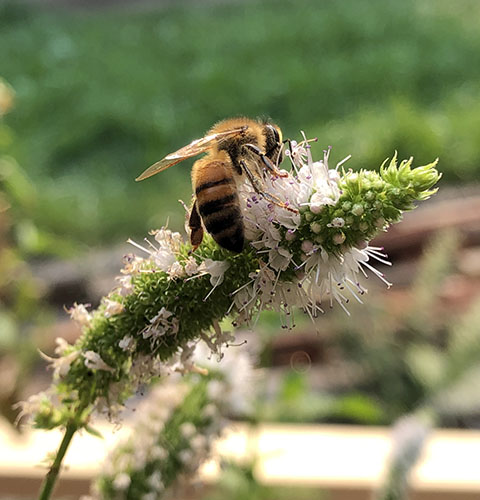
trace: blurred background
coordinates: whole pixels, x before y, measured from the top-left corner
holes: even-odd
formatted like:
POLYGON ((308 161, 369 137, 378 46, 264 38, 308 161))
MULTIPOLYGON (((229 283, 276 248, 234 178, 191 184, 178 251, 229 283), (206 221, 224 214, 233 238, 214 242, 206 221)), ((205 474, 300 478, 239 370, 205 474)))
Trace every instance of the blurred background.
MULTIPOLYGON (((50 0, 25 2, 0 0, 0 363, 0 411, 11 423, 16 418, 11 404, 46 386, 49 380, 36 349, 51 353, 57 335, 73 341, 79 332, 67 320, 62 308, 76 301, 94 305, 111 288, 129 237, 139 240, 151 229, 168 224, 171 229, 183 230, 184 211, 178 200, 190 201, 190 160, 142 183, 133 181, 148 165, 205 133, 216 121, 230 116, 269 117, 281 126, 286 137, 298 138, 300 130, 319 138, 314 155, 332 144, 333 164, 351 153, 350 168, 376 168, 397 149, 400 158, 414 156, 416 166, 440 157, 440 193, 379 239, 394 263, 387 276, 396 285, 387 292, 372 282, 363 307, 352 305, 350 318, 341 311, 330 311, 314 326, 300 317, 294 332, 281 332, 278 318, 266 314, 255 332, 260 351, 259 365, 270 373, 254 418, 259 421, 390 425, 402 416, 428 407, 440 427, 477 429, 480 425, 480 185, 480 3, 475 0, 438 0, 248 1, 233 0, 177 1, 50 0)), ((244 498, 281 498, 261 488, 253 494, 250 475, 238 471, 231 476, 246 483, 244 498)))

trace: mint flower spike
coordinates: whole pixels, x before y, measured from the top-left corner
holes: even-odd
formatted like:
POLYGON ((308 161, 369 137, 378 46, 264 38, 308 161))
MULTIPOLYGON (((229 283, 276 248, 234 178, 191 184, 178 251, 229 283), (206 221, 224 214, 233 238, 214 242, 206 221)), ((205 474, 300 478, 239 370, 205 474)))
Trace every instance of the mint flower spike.
POLYGON ((150 233, 150 238, 142 245, 130 241, 140 253, 127 255, 116 287, 102 301, 97 310, 89 311, 85 305, 76 304, 67 311, 82 328, 82 336, 72 345, 59 340, 54 358, 47 357, 53 371, 53 383, 46 392, 19 404, 22 414, 30 414, 35 425, 43 429, 65 426, 66 431, 55 460, 43 486, 41 500, 49 498, 63 457, 76 430, 83 428, 92 431, 88 425, 94 412, 107 414, 112 420, 118 418, 127 398, 154 379, 175 373, 206 373, 194 363, 194 353, 198 343, 207 347, 217 360, 222 358, 225 347, 232 343, 234 336, 220 327, 220 321, 229 316, 238 324, 254 325, 262 311, 266 309, 277 311, 282 317, 284 328, 294 328, 294 309, 299 308, 313 318, 336 303, 348 313, 347 304, 352 297, 359 302, 367 290, 360 281, 370 272, 390 286, 383 273, 374 267, 373 261, 390 265, 382 249, 368 244, 375 235, 400 219, 403 211, 414 208, 414 202, 428 198, 436 191, 433 187, 440 177, 435 167, 437 162, 412 170, 412 159, 397 164, 396 156, 378 172, 363 170, 356 172, 343 170, 346 158, 333 169, 329 167, 330 146, 321 160, 313 161, 309 139, 298 142, 293 141, 285 154, 291 161, 292 172, 284 172, 280 178, 264 174, 265 191, 271 195, 266 200, 247 182, 237 184, 248 246, 242 252, 235 254, 221 248, 207 234, 202 244, 194 253, 180 234, 164 228, 150 233))
POLYGON ((390 286, 384 275, 371 265, 372 260, 389 265, 383 249, 369 246, 369 241, 379 232, 400 219, 403 211, 414 208, 413 201, 425 199, 436 191, 430 189, 440 176, 435 168, 436 163, 411 170, 412 160, 404 161, 398 168, 396 154, 386 169, 384 165, 380 173, 366 170, 345 172, 343 166, 350 157, 345 158, 332 170, 329 166, 330 146, 324 153, 322 161, 313 161, 309 141, 305 138, 299 143, 293 141, 285 154, 292 161, 293 173, 284 172, 284 178, 266 178, 266 190, 298 213, 289 211, 260 199, 247 182, 241 188, 246 230, 260 260, 266 266, 260 266, 247 285, 238 290, 235 307, 248 318, 267 307, 286 314, 285 327, 291 327, 292 306, 299 306, 313 318, 324 310, 324 303, 331 307, 337 302, 348 314, 346 306, 350 296, 361 302, 360 296, 366 292, 359 278, 368 271, 373 273, 390 286))
POLYGON ((313 318, 336 303, 348 313, 347 304, 352 297, 359 302, 367 290, 360 280, 370 272, 390 286, 384 275, 373 266, 374 261, 390 265, 382 249, 368 244, 375 235, 400 219, 403 211, 413 209, 415 201, 426 199, 435 192, 433 185, 440 177, 435 168, 436 162, 412 170, 412 159, 397 164, 396 156, 378 172, 363 170, 356 172, 344 170, 345 159, 332 170, 329 166, 330 146, 319 160, 314 162, 308 139, 298 142, 293 141, 285 153, 292 163, 292 171, 275 178, 265 173, 265 191, 271 195, 268 200, 259 195, 248 182, 237 185, 248 244, 242 253, 235 254, 221 248, 207 235, 199 248, 192 254, 190 246, 179 233, 164 229, 153 231, 144 244, 132 243, 140 254, 127 256, 117 285, 95 311, 89 311, 86 306, 76 304, 67 311, 82 328, 82 335, 73 346, 59 340, 54 359, 47 357, 53 370, 53 384, 45 393, 20 405, 23 414, 30 413, 36 426, 48 429, 65 425, 67 431, 41 498, 48 498, 62 458, 74 433, 81 428, 88 429, 93 411, 107 414, 112 419, 117 418, 129 396, 153 379, 175 373, 206 373, 194 363, 195 348, 200 343, 208 348, 217 360, 222 358, 225 347, 232 343, 234 336, 220 327, 220 321, 229 316, 238 324, 254 325, 263 309, 275 310, 282 316, 284 328, 294 328, 294 309, 299 308, 313 318))

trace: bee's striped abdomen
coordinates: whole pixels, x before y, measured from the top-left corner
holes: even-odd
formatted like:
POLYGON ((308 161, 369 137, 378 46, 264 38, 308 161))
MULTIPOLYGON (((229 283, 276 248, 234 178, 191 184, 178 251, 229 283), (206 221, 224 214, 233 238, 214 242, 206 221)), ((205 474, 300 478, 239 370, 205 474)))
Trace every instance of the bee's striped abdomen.
POLYGON ((232 175, 232 170, 221 161, 200 161, 194 173, 194 184, 198 210, 206 229, 220 246, 235 252, 242 252, 244 244, 244 229, 235 180, 232 175))

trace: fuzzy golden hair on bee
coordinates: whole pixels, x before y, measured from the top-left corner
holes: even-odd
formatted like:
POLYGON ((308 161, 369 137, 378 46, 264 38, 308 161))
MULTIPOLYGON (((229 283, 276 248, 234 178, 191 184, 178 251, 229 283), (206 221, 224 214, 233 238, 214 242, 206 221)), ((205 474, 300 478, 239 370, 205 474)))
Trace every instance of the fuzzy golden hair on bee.
POLYGON ((145 170, 136 180, 142 180, 152 176, 184 160, 202 154, 206 154, 193 164, 191 177, 194 197, 189 219, 191 245, 196 249, 202 241, 205 228, 220 246, 228 250, 239 253, 243 250, 245 242, 243 219, 238 192, 238 185, 246 179, 257 193, 269 201, 288 210, 293 210, 285 205, 281 200, 265 191, 263 180, 265 172, 280 177, 285 176, 277 167, 282 158, 282 133, 280 128, 272 122, 255 120, 243 117, 225 119, 217 123, 201 138, 168 155, 145 170))

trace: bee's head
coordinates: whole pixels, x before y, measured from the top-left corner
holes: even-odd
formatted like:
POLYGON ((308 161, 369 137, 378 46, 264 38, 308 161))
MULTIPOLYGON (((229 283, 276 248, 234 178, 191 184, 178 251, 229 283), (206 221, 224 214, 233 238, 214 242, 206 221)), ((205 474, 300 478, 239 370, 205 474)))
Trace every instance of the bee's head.
POLYGON ((276 124, 270 123, 264 123, 264 134, 266 139, 265 146, 265 153, 268 158, 272 160, 273 163, 277 165, 281 163, 282 159, 282 133, 280 128, 276 124))

